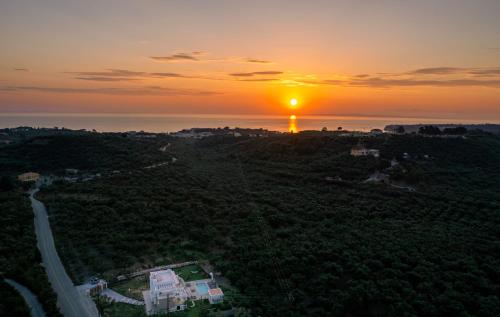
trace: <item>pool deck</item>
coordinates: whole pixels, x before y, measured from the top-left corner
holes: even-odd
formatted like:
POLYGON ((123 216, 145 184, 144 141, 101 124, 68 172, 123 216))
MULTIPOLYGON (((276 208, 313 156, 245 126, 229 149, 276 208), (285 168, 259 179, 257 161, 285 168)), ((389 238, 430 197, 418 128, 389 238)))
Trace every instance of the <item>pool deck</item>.
POLYGON ((201 280, 195 280, 187 282, 185 282, 185 288, 187 292, 191 299, 197 300, 202 299, 207 299, 208 297, 208 293, 204 294, 200 294, 196 286, 197 283, 206 283, 212 281, 211 279, 203 279, 201 280))

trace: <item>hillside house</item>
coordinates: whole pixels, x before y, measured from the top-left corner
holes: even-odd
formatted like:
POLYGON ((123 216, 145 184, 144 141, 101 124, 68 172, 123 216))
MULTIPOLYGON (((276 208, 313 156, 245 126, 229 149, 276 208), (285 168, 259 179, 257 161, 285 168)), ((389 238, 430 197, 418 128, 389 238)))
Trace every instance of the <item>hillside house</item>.
POLYGON ((78 174, 78 169, 70 168, 66 168, 65 171, 66 174, 70 175, 74 175, 78 174))
POLYGON ((162 270, 153 272, 150 273, 150 298, 153 309, 158 312, 165 311, 178 311, 186 309, 188 296, 183 279, 176 275, 174 271, 170 269, 166 270, 162 270))
POLYGON ((213 136, 214 134, 211 129, 206 128, 193 128, 189 129, 186 129, 173 133, 170 134, 175 137, 186 138, 201 139, 207 137, 213 136))
POLYGON ((350 154, 357 157, 360 156, 372 156, 378 158, 380 155, 380 151, 377 149, 368 149, 362 146, 356 146, 351 149, 350 154))
POLYGON ((21 182, 37 182, 40 178, 40 174, 38 173, 32 172, 29 172, 25 173, 18 175, 18 180, 21 182))

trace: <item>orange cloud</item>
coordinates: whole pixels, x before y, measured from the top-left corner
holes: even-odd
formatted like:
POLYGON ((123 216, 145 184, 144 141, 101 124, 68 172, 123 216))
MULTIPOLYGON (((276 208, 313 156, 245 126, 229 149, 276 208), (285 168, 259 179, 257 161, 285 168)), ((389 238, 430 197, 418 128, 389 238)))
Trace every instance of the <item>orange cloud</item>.
POLYGON ((209 58, 202 58, 210 53, 203 51, 194 51, 190 53, 176 53, 164 56, 151 56, 150 58, 155 61, 162 62, 172 63, 177 62, 230 62, 245 63, 268 64, 272 64, 271 61, 253 58, 247 57, 231 57, 209 58))
POLYGON ((284 73, 281 71, 254 71, 256 72, 237 73, 233 73, 229 74, 230 76, 239 77, 251 77, 261 75, 279 75, 284 73))
POLYGON ((132 96, 130 95, 143 96, 179 96, 183 95, 188 96, 207 96, 220 94, 220 92, 214 91, 191 89, 174 88, 154 86, 142 87, 120 88, 115 87, 101 88, 80 88, 58 87, 23 86, 12 86, 10 87, 0 87, 0 90, 13 92, 20 91, 34 91, 54 93, 70 93, 93 94, 116 95, 125 95, 132 96))

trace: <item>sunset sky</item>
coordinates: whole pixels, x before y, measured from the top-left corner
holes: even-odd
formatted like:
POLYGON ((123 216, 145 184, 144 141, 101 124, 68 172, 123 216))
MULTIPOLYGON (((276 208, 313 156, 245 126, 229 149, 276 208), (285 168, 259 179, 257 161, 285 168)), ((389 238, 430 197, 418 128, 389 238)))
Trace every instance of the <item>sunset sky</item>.
POLYGON ((299 114, 408 116, 448 118, 500 119, 500 0, 344 1, 186 1, 121 0, 117 1, 49 1, 1 0, 0 5, 0 112, 53 112, 279 114, 288 113, 289 100, 297 97, 299 114))

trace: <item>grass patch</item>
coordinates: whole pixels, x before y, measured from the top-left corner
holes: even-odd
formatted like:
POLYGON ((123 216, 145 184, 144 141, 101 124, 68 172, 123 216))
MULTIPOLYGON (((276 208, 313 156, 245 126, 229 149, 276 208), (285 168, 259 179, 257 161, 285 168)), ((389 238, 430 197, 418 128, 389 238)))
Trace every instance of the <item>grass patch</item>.
MULTIPOLYGON (((105 306, 103 313, 103 317, 145 317, 147 316, 144 309, 144 306, 139 306, 131 305, 123 303, 115 303, 107 302, 105 306)), ((192 307, 192 302, 193 301, 189 300, 187 309, 183 311, 174 312, 170 312, 168 316, 173 317, 198 317, 207 316, 209 311, 216 311, 222 308, 217 305, 212 305, 206 300, 202 300, 194 301, 195 305, 196 306, 192 307)), ((163 316, 167 316, 165 312, 161 314, 153 315, 148 317, 157 316, 155 317, 163 316)))
POLYGON ((211 305, 209 304, 208 300, 197 300, 199 301, 194 301, 195 305, 194 307, 191 307, 192 303, 192 301, 188 301, 188 307, 186 310, 177 312, 170 313, 169 316, 176 317, 196 317, 205 316, 201 313, 211 309, 211 305))
POLYGON ((202 270, 200 266, 193 264, 194 265, 190 265, 179 268, 174 269, 175 273, 184 279, 185 282, 187 282, 195 280, 205 279, 209 278, 208 274, 207 274, 202 270))
POLYGON ((145 290, 149 289, 149 275, 142 275, 120 283, 113 286, 111 288, 122 295, 142 301, 144 300, 142 293, 145 290))
POLYGON ((147 317, 144 306, 138 306, 122 303, 108 303, 104 309, 103 314, 104 317, 147 317))

